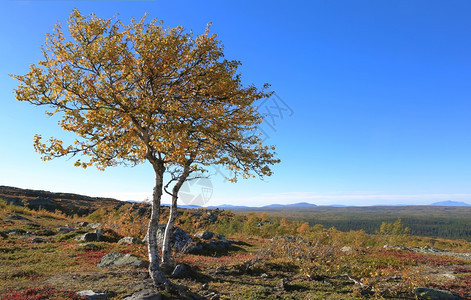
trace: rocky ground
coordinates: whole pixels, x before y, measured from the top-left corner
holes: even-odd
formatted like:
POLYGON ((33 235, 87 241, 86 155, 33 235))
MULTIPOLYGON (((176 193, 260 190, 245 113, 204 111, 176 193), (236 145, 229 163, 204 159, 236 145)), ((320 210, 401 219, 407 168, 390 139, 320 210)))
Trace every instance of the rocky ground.
POLYGON ((179 292, 158 291, 153 288, 146 269, 147 265, 145 239, 138 236, 123 236, 99 222, 93 222, 85 218, 77 219, 62 214, 31 210, 4 205, 0 209, 0 299, 48 299, 41 297, 47 294, 50 299, 368 299, 471 299, 471 252, 452 251, 457 242, 441 242, 449 247, 441 249, 426 245, 404 247, 400 245, 375 247, 356 246, 332 237, 323 241, 295 236, 279 236, 274 238, 240 235, 226 236, 201 228, 192 233, 176 228, 174 233, 175 239, 173 243, 175 267, 168 275, 172 281, 181 287, 179 292))

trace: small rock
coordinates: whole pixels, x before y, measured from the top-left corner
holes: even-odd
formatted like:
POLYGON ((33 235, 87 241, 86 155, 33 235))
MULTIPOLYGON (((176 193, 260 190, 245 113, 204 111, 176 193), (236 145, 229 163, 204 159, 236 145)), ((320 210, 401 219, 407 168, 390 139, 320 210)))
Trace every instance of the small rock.
POLYGON ((99 241, 101 240, 105 233, 105 232, 102 228, 98 228, 95 231, 96 236, 97 234, 97 240, 99 241))
POLYGON ((452 292, 445 290, 443 290, 433 289, 429 288, 420 287, 415 289, 415 294, 418 299, 439 300, 462 300, 463 298, 452 293, 452 292))
POLYGON ((8 234, 11 235, 22 235, 26 233, 26 231, 21 229, 15 229, 17 228, 13 229, 12 229, 8 231, 8 234))
POLYGON ((401 277, 403 276, 398 275, 395 275, 391 276, 391 277, 386 280, 388 281, 396 281, 404 279, 401 277))
POLYGON ((62 228, 57 228, 57 231, 60 232, 70 232, 75 230, 74 228, 64 227, 60 227, 62 228))
POLYGON ((278 287, 282 290, 285 291, 283 290, 287 290, 288 286, 285 280, 286 279, 281 279, 280 283, 278 287))
POLYGON ((192 273, 193 271, 190 266, 184 263, 180 263, 176 265, 171 275, 172 278, 187 278, 192 276, 192 273))
POLYGON ((424 246, 426 247, 415 247, 410 250, 421 253, 437 253, 441 252, 440 250, 434 247, 428 246, 424 246))
POLYGON ((352 248, 348 246, 345 246, 341 248, 340 251, 344 253, 350 253, 352 252, 352 248))
POLYGON ((217 215, 213 214, 212 212, 208 212, 207 215, 208 215, 207 218, 209 222, 214 223, 216 222, 218 218, 217 215))
POLYGON ((23 220, 30 221, 29 219, 19 215, 15 214, 15 215, 10 216, 6 219, 9 220, 23 220))
POLYGON ((151 289, 145 289, 135 293, 130 296, 124 298, 123 300, 160 300, 162 299, 162 295, 159 293, 151 289))
POLYGON ((77 225, 79 227, 84 227, 88 226, 89 223, 87 222, 78 222, 77 225))
POLYGON ((92 224, 88 224, 87 226, 93 229, 96 229, 103 226, 102 225, 101 223, 90 223, 92 224))
POLYGON ((96 292, 92 290, 84 290, 76 293, 77 295, 81 297, 85 297, 89 300, 96 300, 107 299, 108 295, 108 293, 99 291, 96 292))
POLYGON ((451 280, 455 280, 456 278, 456 276, 450 273, 445 273, 440 275, 443 277, 451 280))
POLYGON ((37 237, 35 239, 34 237, 31 241, 31 243, 42 243, 45 241, 41 238, 37 237))
POLYGON ((86 249, 93 250, 98 250, 99 248, 98 246, 92 243, 81 243, 77 244, 77 246, 82 247, 86 249))
POLYGON ((79 240, 87 242, 94 242, 99 241, 99 239, 97 233, 89 232, 77 237, 76 240, 79 240))
POLYGON ((49 229, 43 229, 45 230, 41 230, 37 232, 38 235, 43 236, 51 236, 55 234, 55 232, 49 229))
POLYGON ((261 273, 261 278, 267 278, 270 276, 268 274, 264 273, 262 275, 261 273))
POLYGON ((96 265, 99 267, 121 266, 125 265, 129 266, 142 267, 147 267, 148 263, 136 257, 129 254, 124 254, 117 252, 111 252, 104 256, 103 256, 99 263, 96 265))
POLYGON ((133 237, 128 236, 123 238, 118 241, 118 244, 142 244, 142 241, 140 239, 133 237))

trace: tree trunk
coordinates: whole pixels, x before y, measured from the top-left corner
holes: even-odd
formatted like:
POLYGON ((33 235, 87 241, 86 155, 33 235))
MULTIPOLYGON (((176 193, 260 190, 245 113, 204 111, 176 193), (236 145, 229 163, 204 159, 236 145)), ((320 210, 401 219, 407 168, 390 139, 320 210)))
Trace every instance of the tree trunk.
POLYGON ((163 243, 162 248, 162 261, 161 265, 162 269, 167 270, 173 267, 173 261, 171 253, 170 242, 173 237, 173 233, 174 223, 176 219, 177 215, 177 206, 178 194, 181 187, 188 177, 190 173, 190 166, 193 160, 189 160, 184 167, 183 171, 175 185, 172 190, 172 201, 170 209, 169 219, 167 223, 164 235, 163 243))
POLYGON ((170 242, 173 237, 173 233, 174 223, 177 216, 177 201, 178 197, 174 194, 172 197, 172 201, 170 209, 169 219, 166 226, 164 236, 162 248, 162 259, 161 268, 166 271, 171 271, 174 264, 172 257, 172 252, 170 246, 170 242))
POLYGON ((168 290, 172 285, 166 276, 164 272, 160 269, 159 264, 159 256, 156 233, 159 221, 160 214, 160 210, 161 198, 163 191, 163 180, 164 166, 160 164, 159 166, 154 166, 155 171, 156 175, 156 181, 153 193, 152 208, 151 217, 149 222, 147 234, 148 238, 149 271, 150 276, 153 282, 156 287, 163 287, 168 290))

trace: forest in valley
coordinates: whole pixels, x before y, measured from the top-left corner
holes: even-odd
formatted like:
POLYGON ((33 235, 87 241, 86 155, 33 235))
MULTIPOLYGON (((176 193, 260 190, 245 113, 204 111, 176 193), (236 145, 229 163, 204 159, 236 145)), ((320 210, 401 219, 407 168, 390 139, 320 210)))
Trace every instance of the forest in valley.
POLYGON ((454 239, 464 239, 471 242, 471 207, 431 206, 381 206, 359 207, 318 207, 320 206, 299 209, 293 208, 286 208, 282 209, 274 208, 265 208, 258 210, 253 210, 254 214, 264 212, 272 216, 276 216, 296 221, 307 222, 312 226, 319 224, 327 228, 334 227, 340 231, 363 230, 367 233, 373 234, 376 233, 383 222, 393 222, 400 218, 405 227, 409 227, 411 234, 420 236, 435 237, 454 239))

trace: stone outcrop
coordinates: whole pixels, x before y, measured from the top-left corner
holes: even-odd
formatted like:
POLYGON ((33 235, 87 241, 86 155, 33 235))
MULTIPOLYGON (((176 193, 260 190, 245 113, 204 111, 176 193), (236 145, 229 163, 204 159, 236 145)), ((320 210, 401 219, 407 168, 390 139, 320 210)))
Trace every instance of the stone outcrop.
POLYGON ((136 257, 129 254, 125 254, 118 252, 111 252, 104 256, 103 256, 99 263, 96 265, 99 267, 103 267, 124 266, 147 267, 148 263, 136 257))
POLYGON ((101 300, 108 299, 108 293, 99 291, 87 290, 83 290, 76 293, 76 294, 81 297, 85 297, 88 300, 101 300))
POLYGON ((415 291, 415 295, 417 299, 438 300, 465 300, 461 297, 456 295, 449 291, 445 290, 434 289, 421 287, 417 287, 415 291))
POLYGON ((125 300, 160 300, 162 299, 162 295, 158 292, 155 291, 151 289, 144 289, 122 299, 125 300))
POLYGON ((140 239, 133 237, 128 236, 123 238, 118 241, 118 244, 141 244, 143 243, 140 239))

